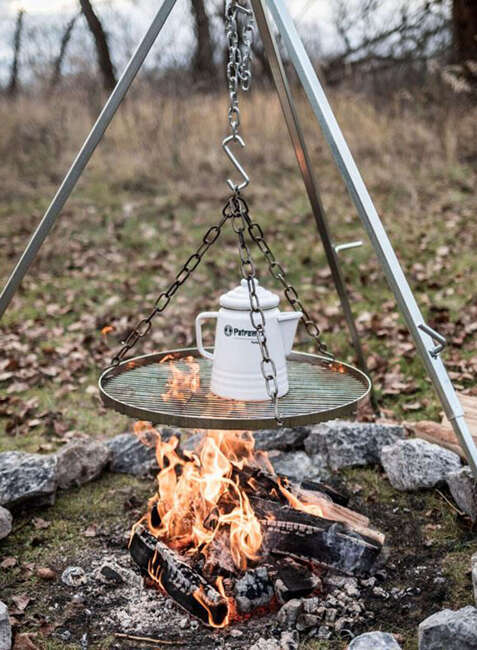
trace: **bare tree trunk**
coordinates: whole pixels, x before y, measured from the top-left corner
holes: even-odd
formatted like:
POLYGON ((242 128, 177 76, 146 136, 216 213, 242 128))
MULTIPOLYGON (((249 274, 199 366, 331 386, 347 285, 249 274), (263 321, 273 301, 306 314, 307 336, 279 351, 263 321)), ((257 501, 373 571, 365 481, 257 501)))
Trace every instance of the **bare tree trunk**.
POLYGON ((453 24, 454 52, 455 52, 456 62, 461 63, 468 61, 477 61, 477 3, 473 0, 453 0, 452 18, 453 24))
POLYGON ((215 67, 213 59, 213 48, 211 39, 209 18, 205 9, 204 0, 191 0, 191 4, 196 38, 196 49, 192 64, 192 71, 194 80, 199 83, 210 84, 215 77, 215 67))
POLYGON ((112 90, 116 84, 116 78, 114 68, 111 60, 109 47, 106 34, 100 21, 94 10, 90 0, 80 0, 80 5, 87 22, 89 28, 94 38, 97 52, 98 62, 103 79, 103 85, 106 90, 112 90))
POLYGON ((66 53, 68 45, 70 41, 74 26, 78 17, 81 14, 76 14, 68 23, 64 32, 62 36, 61 41, 59 53, 54 63, 54 67, 52 77, 50 83, 51 87, 55 87, 58 83, 61 77, 61 69, 66 53))
POLYGON ((16 25, 13 44, 13 59, 11 68, 10 79, 8 87, 8 94, 13 97, 18 92, 18 79, 19 59, 21 47, 21 43, 23 26, 24 10, 20 9, 17 15, 16 25))

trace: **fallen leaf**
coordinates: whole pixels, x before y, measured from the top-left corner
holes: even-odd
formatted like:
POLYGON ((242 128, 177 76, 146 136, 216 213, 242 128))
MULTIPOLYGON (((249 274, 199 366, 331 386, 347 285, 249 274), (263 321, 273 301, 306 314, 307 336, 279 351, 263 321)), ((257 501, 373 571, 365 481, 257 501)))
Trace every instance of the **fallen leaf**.
POLYGON ((97 530, 95 525, 91 525, 83 533, 85 537, 95 537, 97 534, 97 530))
POLYGON ((419 410, 423 408, 423 404, 420 402, 413 402, 411 403, 403 404, 402 409, 405 411, 415 411, 419 410))
POLYGON ((51 524, 52 523, 41 518, 35 518, 32 520, 33 526, 34 524, 35 529, 44 529, 48 528, 51 524))
POLYGON ((1 564, 0 562, 0 567, 6 569, 11 568, 17 565, 17 560, 15 557, 9 556, 2 560, 1 564))
POLYGON ((21 565, 25 572, 30 575, 34 572, 35 568, 35 563, 33 562, 23 562, 22 565, 21 565))
POLYGON ((31 601, 32 599, 25 593, 17 595, 13 596, 12 596, 11 600, 16 606, 20 612, 23 612, 31 601))
POLYGON ((32 635, 27 633, 24 633, 16 635, 13 647, 13 650, 39 650, 37 645, 34 644, 31 637, 32 635))
POLYGON ((36 571, 38 577, 45 580, 52 580, 56 578, 56 572, 52 569, 48 567, 39 567, 36 571))

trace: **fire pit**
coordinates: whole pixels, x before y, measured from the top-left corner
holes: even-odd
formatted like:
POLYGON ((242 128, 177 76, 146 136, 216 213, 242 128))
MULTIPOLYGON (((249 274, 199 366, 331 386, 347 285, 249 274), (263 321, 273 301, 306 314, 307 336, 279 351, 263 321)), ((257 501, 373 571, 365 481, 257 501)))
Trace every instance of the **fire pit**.
POLYGON ((286 477, 276 475, 264 452, 254 450, 254 438, 250 432, 207 430, 194 451, 181 450, 177 436, 163 441, 159 433, 146 422, 137 422, 136 433, 147 445, 154 445, 160 470, 157 476, 157 491, 149 502, 147 512, 133 528, 130 543, 130 553, 151 585, 164 591, 184 609, 206 626, 223 627, 266 606, 265 612, 290 599, 319 592, 321 583, 319 575, 325 569, 348 575, 366 574, 374 565, 384 542, 383 535, 370 527, 368 518, 346 508, 346 498, 324 484, 311 482, 295 483, 286 477))

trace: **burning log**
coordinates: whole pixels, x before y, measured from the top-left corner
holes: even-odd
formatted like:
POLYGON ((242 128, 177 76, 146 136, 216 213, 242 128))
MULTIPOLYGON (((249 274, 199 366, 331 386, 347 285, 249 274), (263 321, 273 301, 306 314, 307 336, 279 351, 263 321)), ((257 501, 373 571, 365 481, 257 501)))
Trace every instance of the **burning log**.
POLYGON ((187 564, 181 560, 177 554, 160 541, 156 539, 141 526, 137 526, 130 543, 130 554, 140 568, 144 575, 148 576, 184 609, 198 619, 204 624, 213 627, 222 627, 228 624, 229 612, 229 604, 224 594, 220 592, 187 564))
POLYGON ((349 497, 339 492, 330 486, 324 483, 305 480, 298 484, 292 483, 288 477, 282 475, 272 474, 262 469, 246 465, 242 468, 236 471, 240 478, 242 484, 248 483, 252 489, 259 486, 265 494, 269 495, 272 490, 275 490, 279 499, 280 485, 288 488, 303 495, 314 495, 335 503, 341 506, 346 506, 349 500, 349 497))
POLYGON ((372 537, 382 546, 384 542, 384 536, 369 528, 369 518, 341 505, 348 500, 342 495, 325 485, 308 481, 297 484, 291 483, 288 478, 278 475, 272 475, 260 469, 245 467, 238 472, 241 484, 250 486, 252 492, 246 491, 254 497, 268 499, 272 496, 277 498, 283 505, 291 505, 298 509, 306 510, 306 506, 316 506, 316 510, 326 519, 348 524, 354 531, 367 537, 372 537), (341 503, 335 503, 330 494, 334 495, 341 503))
POLYGON ((347 524, 326 519, 267 500, 252 498, 251 502, 263 528, 264 534, 264 544, 270 553, 288 556, 304 561, 309 561, 349 574, 368 572, 373 566, 382 548, 381 537, 379 533, 372 536, 357 533, 347 524))

